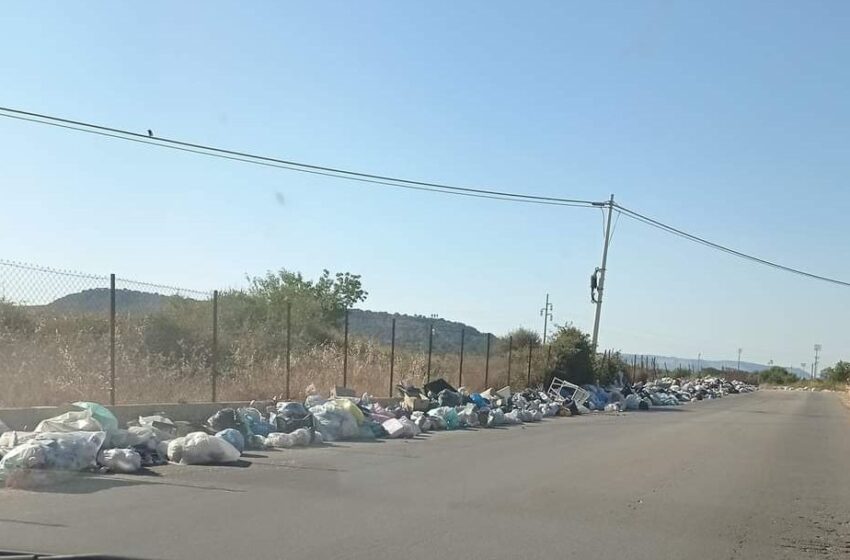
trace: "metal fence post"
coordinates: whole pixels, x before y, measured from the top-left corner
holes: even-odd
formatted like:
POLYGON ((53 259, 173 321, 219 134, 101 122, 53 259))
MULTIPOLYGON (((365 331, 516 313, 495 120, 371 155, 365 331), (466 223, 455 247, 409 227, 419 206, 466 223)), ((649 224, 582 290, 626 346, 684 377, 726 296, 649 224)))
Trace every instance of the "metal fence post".
POLYGON ((489 386, 489 364, 490 358, 491 338, 491 334, 487 332, 486 347, 485 368, 484 385, 485 391, 489 386))
POLYGON ((463 327, 461 330, 460 352, 459 369, 458 387, 461 387, 463 384, 462 378, 463 374, 463 368, 464 348, 465 334, 465 330, 463 327))
POLYGON ((212 354, 211 359, 212 363, 211 374, 211 398, 212 402, 216 402, 217 398, 218 357, 218 290, 214 290, 213 295, 213 311, 212 316, 213 322, 212 326, 213 330, 212 347, 212 354))
POLYGON ((285 390, 286 400, 290 399, 291 360, 291 317, 292 303, 288 301, 286 311, 286 341, 285 364, 285 390))
POLYGON ((507 385, 510 386, 511 373, 512 359, 512 335, 509 338, 509 350, 508 357, 507 380, 507 385))
POLYGON ((343 387, 347 387, 347 375, 348 353, 348 344, 349 322, 349 311, 347 308, 345 311, 344 334, 344 342, 343 373, 343 387))
POLYGON ((116 333, 116 300, 115 273, 110 273, 110 302, 109 311, 110 333, 110 405, 114 406, 116 401, 115 374, 116 333))
POLYGON ((434 329, 433 322, 431 322, 429 328, 428 353, 427 364, 427 368, 426 383, 430 382, 431 369, 434 329))
POLYGON ((392 398, 393 390, 394 366, 395 348, 396 326, 396 319, 392 318, 391 341, 390 369, 389 384, 389 391, 388 396, 392 398))
POLYGON ((527 382, 527 387, 530 387, 531 365, 532 359, 532 354, 533 344, 530 340, 529 345, 528 359, 527 382))

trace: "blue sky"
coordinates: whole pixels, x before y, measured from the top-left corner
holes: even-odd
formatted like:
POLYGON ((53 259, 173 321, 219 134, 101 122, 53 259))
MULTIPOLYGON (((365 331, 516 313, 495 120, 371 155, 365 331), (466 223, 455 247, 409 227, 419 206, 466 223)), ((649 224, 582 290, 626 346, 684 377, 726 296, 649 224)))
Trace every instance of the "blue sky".
MULTIPOLYGON (((594 200, 606 198, 743 251, 829 276, 850 280, 847 234, 850 109, 850 6, 842 2, 339 2, 238 3, 174 2, 117 3, 11 2, 4 5, 0 66, 0 105, 308 162, 427 180, 594 200)), ((316 276, 323 268, 361 273, 370 296, 365 308, 440 315, 500 334, 519 324, 538 328, 544 295, 550 292, 556 320, 591 329, 593 316, 586 284, 601 255, 602 217, 599 210, 539 207, 392 190, 211 159, 0 119, 0 237, 2 258, 202 289, 243 285, 245 275, 285 267, 316 276)), ((751 265, 621 218, 613 236, 600 345, 625 351, 731 359, 742 346, 744 359, 793 365, 811 361, 812 343, 822 342, 824 363, 850 357, 848 290, 751 265)))

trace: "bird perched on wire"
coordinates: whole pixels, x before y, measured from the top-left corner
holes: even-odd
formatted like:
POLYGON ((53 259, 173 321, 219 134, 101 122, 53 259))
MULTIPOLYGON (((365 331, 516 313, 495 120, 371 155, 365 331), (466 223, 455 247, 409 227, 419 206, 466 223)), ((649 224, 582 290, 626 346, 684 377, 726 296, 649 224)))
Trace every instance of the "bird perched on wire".
POLYGON ((153 137, 154 136, 153 133, 151 129, 148 129, 147 132, 149 137, 153 137))

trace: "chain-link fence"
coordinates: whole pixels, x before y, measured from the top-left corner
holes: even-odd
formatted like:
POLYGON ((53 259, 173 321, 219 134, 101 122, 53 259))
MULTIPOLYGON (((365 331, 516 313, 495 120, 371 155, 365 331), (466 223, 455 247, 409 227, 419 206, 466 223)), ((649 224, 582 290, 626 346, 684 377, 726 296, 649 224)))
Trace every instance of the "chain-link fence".
POLYGON ((406 381, 419 385, 441 376, 452 384, 476 390, 507 385, 520 386, 541 381, 548 362, 547 348, 522 346, 445 320, 351 310, 332 315, 309 301, 267 301, 241 291, 207 292, 135 281, 109 275, 99 276, 0 261, 0 374, 5 381, 0 406, 54 404, 82 399, 113 403, 228 401, 302 396, 310 383, 323 391, 342 386, 379 396, 393 395, 395 383, 406 381))

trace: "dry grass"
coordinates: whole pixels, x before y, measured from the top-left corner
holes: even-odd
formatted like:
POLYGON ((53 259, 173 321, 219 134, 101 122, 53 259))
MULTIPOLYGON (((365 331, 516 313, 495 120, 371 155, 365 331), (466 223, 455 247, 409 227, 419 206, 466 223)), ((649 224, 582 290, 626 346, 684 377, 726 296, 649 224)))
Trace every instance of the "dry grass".
MULTIPOLYGON (((109 402, 109 336, 107 324, 100 318, 90 320, 77 316, 40 318, 23 327, 0 326, 0 379, 4 380, 0 404, 7 407, 57 404, 79 400, 109 402)), ((146 350, 143 341, 143 324, 123 318, 116 326, 116 403, 186 402, 208 401, 211 397, 211 362, 206 348, 187 349, 180 360, 169 360, 146 350)), ((218 400, 240 400, 261 399, 284 395, 286 388, 286 368, 284 355, 269 357, 249 335, 229 342, 226 364, 221 363, 218 390, 218 400)), ((339 346, 326 345, 292 349, 290 391, 293 398, 303 397, 304 388, 312 383, 324 392, 343 383, 343 352, 339 346)), ((390 349, 368 340, 353 340, 349 348, 347 385, 357 391, 384 397, 390 393, 390 349)), ((421 386, 427 375, 427 354, 396 350, 394 384, 404 379, 421 386)), ((473 390, 485 389, 485 355, 464 355, 463 385, 473 390)), ((459 385, 459 356, 455 354, 436 354, 432 356, 431 379, 442 377, 454 385, 459 385)), ((488 385, 498 387, 508 384, 507 355, 493 353, 490 358, 488 385)), ((511 365, 511 384, 524 387, 528 376, 528 351, 515 353, 511 365)), ((538 351, 532 354, 531 382, 539 382, 543 374, 545 357, 538 351)))

